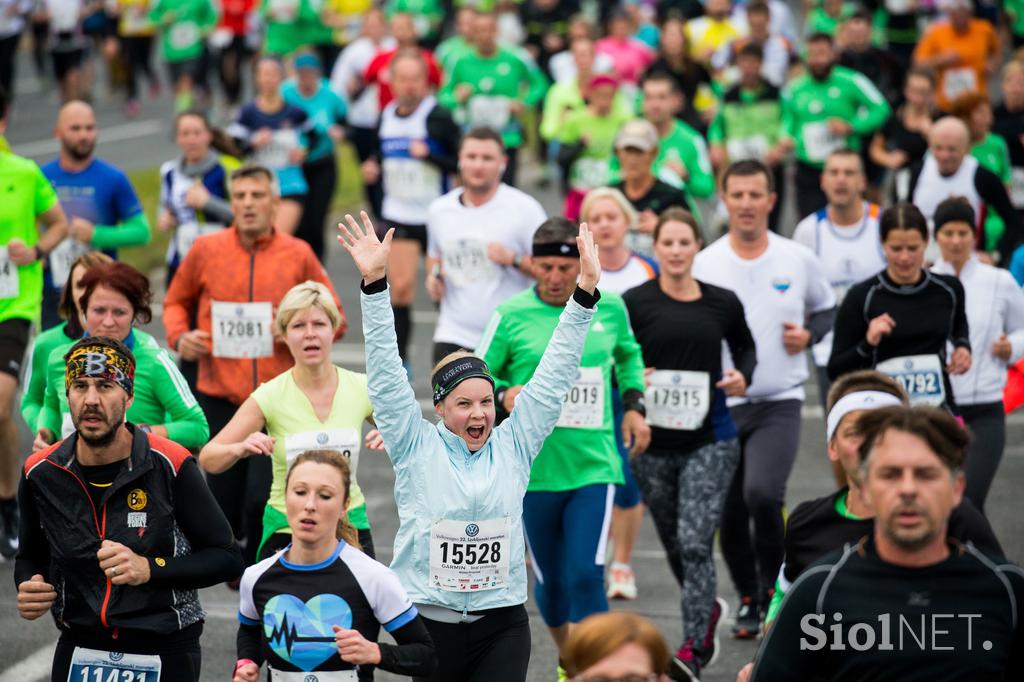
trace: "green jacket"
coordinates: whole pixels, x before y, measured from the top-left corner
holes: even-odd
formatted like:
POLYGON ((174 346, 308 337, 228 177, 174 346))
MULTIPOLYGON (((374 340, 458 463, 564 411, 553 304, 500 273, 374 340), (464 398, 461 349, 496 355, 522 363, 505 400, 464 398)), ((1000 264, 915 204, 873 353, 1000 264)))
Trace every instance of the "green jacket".
POLYGON ((711 145, 725 145, 730 161, 748 158, 762 158, 766 151, 775 146, 782 134, 782 110, 779 89, 769 83, 763 82, 758 90, 748 90, 736 85, 729 89, 721 99, 719 110, 708 131, 708 139, 711 145))
POLYGON ((164 59, 171 64, 202 57, 205 37, 218 21, 218 11, 211 0, 157 0, 149 15, 150 21, 158 27, 161 37, 161 42, 164 59))

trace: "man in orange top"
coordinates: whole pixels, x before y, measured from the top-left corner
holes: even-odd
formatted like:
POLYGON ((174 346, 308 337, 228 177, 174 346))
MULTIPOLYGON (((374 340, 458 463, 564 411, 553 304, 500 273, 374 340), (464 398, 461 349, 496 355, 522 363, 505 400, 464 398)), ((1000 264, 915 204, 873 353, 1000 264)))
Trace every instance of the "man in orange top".
POLYGON ((941 0, 939 7, 947 13, 947 20, 934 23, 921 39, 914 53, 915 66, 935 69, 940 77, 936 103, 945 111, 949 111, 952 102, 961 94, 969 91, 988 95, 987 77, 998 70, 1000 59, 1000 49, 998 36, 989 21, 974 18, 972 0, 941 0))
MULTIPOLYGON (((232 172, 229 191, 235 222, 231 228, 198 239, 180 266, 165 299, 163 318, 168 342, 184 359, 198 361, 197 398, 208 419, 212 435, 220 431, 254 389, 292 366, 293 360, 285 344, 274 336, 273 311, 288 289, 310 279, 327 285, 341 311, 341 304, 323 267, 306 242, 275 230, 273 223, 278 202, 271 170, 251 165, 232 172)), ((269 458, 247 458, 225 473, 209 476, 209 485, 239 538, 249 537, 248 560, 253 560, 261 533, 261 519, 272 477, 269 458)), ((343 316, 338 338, 347 326, 343 316)))

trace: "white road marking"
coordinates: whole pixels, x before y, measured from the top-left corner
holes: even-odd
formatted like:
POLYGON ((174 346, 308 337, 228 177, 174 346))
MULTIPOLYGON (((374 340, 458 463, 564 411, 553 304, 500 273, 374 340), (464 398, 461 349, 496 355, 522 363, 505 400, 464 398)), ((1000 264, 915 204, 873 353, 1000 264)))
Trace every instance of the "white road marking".
POLYGON ((49 679, 51 672, 52 661, 56 647, 56 642, 37 650, 0 674, 0 682, 34 682, 38 680, 49 679))
MULTIPOLYGON (((152 119, 104 127, 101 131, 96 144, 100 145, 144 137, 155 134, 168 129, 169 124, 162 120, 152 119)), ((59 151, 59 144, 56 139, 51 138, 17 145, 13 148, 15 154, 31 158, 36 158, 53 155, 59 151)))

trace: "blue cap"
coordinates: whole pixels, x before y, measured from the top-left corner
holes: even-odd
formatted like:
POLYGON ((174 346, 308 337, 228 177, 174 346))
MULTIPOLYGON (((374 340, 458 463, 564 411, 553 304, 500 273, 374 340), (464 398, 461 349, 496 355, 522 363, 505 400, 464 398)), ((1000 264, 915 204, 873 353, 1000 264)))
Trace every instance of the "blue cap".
POLYGON ((313 69, 321 69, 321 64, 319 58, 315 55, 310 53, 306 53, 297 57, 295 61, 295 68, 298 69, 308 68, 313 69))

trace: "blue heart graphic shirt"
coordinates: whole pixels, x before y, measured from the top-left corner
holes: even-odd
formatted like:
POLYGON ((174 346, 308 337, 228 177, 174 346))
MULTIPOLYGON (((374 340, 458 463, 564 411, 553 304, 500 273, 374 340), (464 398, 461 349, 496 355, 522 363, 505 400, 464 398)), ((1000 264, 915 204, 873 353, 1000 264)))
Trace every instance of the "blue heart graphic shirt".
POLYGON ((333 626, 358 630, 366 640, 376 641, 381 627, 392 633, 418 620, 418 613, 394 572, 343 541, 339 540, 335 552, 323 562, 309 565, 295 564, 287 561, 289 547, 247 569, 240 584, 239 635, 239 657, 267 663, 272 670, 292 672, 319 672, 353 670, 356 666, 342 660, 338 654, 333 626))

